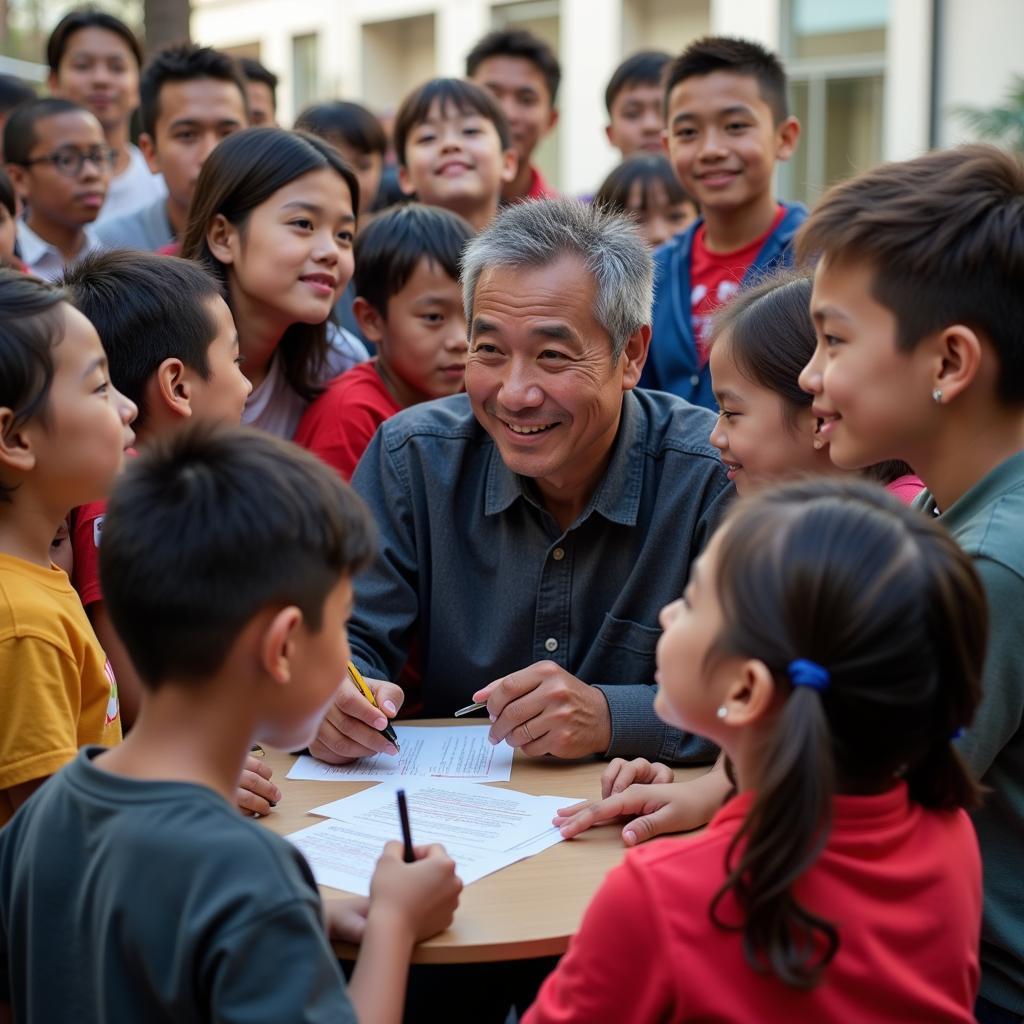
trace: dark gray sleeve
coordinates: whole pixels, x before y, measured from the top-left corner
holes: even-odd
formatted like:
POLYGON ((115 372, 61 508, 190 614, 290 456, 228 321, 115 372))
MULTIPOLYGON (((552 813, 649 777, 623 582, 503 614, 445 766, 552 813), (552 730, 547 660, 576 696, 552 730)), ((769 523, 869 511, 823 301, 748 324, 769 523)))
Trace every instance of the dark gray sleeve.
POLYGON ((611 741, 604 756, 629 758, 637 757, 683 764, 712 764, 718 755, 718 747, 707 739, 672 728, 660 720, 654 711, 653 704, 657 689, 656 685, 596 685, 608 702, 611 725, 611 741))
POLYGON ((222 1024, 357 1024, 356 1015, 346 992, 344 977, 310 902, 297 897, 218 936, 207 952, 203 965, 209 1002, 209 1020, 222 1024))
POLYGON ((379 531, 378 552, 373 564, 355 579, 355 605, 347 630, 353 658, 362 673, 371 678, 394 680, 404 666, 419 619, 418 579, 421 556, 417 549, 412 503, 407 483, 394 457, 382 440, 383 429, 378 429, 360 461, 352 478, 352 485, 368 505, 379 531))

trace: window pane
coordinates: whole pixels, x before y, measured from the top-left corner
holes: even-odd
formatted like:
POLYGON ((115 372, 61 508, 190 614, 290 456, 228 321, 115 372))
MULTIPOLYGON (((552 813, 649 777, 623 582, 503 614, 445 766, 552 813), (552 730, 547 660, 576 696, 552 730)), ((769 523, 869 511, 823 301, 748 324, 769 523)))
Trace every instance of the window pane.
POLYGON ((825 184, 831 184, 876 165, 881 159, 882 141, 882 105, 883 79, 881 75, 858 78, 839 78, 828 81, 826 89, 826 112, 827 134, 825 161, 825 184))
POLYGON ((885 48, 886 25, 889 17, 889 0, 792 0, 790 56, 798 58, 814 58, 882 53, 885 48))
POLYGON ((318 68, 317 56, 318 38, 315 33, 293 37, 292 43, 293 87, 293 106, 296 114, 319 97, 318 68))
POLYGON ((797 117, 803 129, 795 152, 788 162, 780 166, 780 194, 785 198, 810 204, 812 200, 811 191, 811 163, 808 133, 809 115, 809 83, 805 79, 790 82, 791 114, 797 117))

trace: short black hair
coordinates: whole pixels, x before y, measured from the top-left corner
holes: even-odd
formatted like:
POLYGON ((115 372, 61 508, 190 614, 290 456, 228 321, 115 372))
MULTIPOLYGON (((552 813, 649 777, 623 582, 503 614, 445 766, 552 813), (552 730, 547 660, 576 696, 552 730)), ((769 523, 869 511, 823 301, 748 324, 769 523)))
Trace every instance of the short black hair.
POLYGON ((636 154, 623 161, 610 172, 594 197, 594 202, 622 213, 628 213, 630 195, 637 182, 641 187, 641 200, 640 209, 646 211, 650 200, 651 184, 661 184, 670 204, 689 202, 699 209, 699 205, 683 188, 675 174, 672 165, 664 154, 636 154))
POLYGON ((0 202, 8 211, 13 219, 17 213, 17 205, 15 191, 9 177, 1 166, 0 168, 0 202))
MULTIPOLYGON (((7 429, 12 433, 36 417, 45 422, 48 412, 48 397, 54 374, 53 348, 63 339, 64 321, 60 306, 67 298, 62 290, 16 270, 0 268, 0 407, 12 410, 12 420, 7 429)), ((10 501, 13 488, 0 485, 0 501, 10 501)))
POLYGON ((236 640, 254 616, 263 610, 296 605, 310 631, 322 628, 324 600, 341 579, 362 569, 374 555, 375 529, 367 509, 355 492, 321 461, 299 447, 255 429, 196 422, 167 437, 155 439, 126 469, 109 500, 100 555, 100 580, 111 619, 146 687, 153 691, 169 679, 200 685, 222 666, 236 640))
POLYGON ((605 94, 606 111, 611 115, 612 106, 619 93, 628 86, 639 85, 660 85, 665 67, 672 61, 671 55, 664 51, 644 50, 633 54, 623 60, 614 71, 608 83, 605 94))
POLYGON ((463 248, 475 233, 471 225, 459 215, 441 208, 415 203, 409 203, 383 212, 358 234, 355 243, 355 291, 386 318, 389 299, 403 289, 422 259, 426 259, 441 268, 457 283, 460 275, 459 266, 463 248))
POLYGON ((248 120, 249 108, 244 75, 237 61, 229 55, 209 47, 202 47, 189 43, 179 43, 167 47, 155 53, 144 69, 140 78, 140 110, 142 131, 153 137, 155 133, 155 125, 159 115, 159 94, 165 83, 209 79, 235 84, 239 90, 248 120))
POLYGON ((358 103, 347 101, 330 101, 311 105, 300 113, 294 124, 295 130, 307 131, 329 142, 338 139, 361 153, 368 154, 378 153, 383 157, 387 150, 387 137, 379 120, 369 109, 358 103))
POLYGON ((58 23, 49 37, 46 48, 46 56, 51 72, 57 73, 72 34, 87 28, 98 28, 115 34, 122 38, 135 58, 136 64, 141 67, 143 60, 143 53, 138 38, 125 22, 110 13, 91 6, 87 6, 70 11, 58 23))
POLYGON ((669 97, 676 85, 688 78, 707 75, 717 71, 724 71, 756 79, 761 97, 772 110, 775 123, 779 124, 789 116, 786 74, 778 58, 774 53, 754 42, 725 36, 706 36, 695 41, 670 63, 665 74, 666 117, 669 97))
POLYGON ((112 384, 138 406, 137 428, 146 420, 145 391, 148 380, 166 358, 178 358, 204 380, 209 379, 208 349, 216 334, 216 324, 206 304, 223 293, 219 283, 196 263, 175 257, 124 249, 103 251, 86 255, 65 272, 62 283, 73 305, 92 322, 106 351, 112 384))
POLYGON ((548 44, 527 30, 521 29, 499 29, 486 34, 472 49, 466 59, 466 75, 472 77, 481 63, 490 57, 513 57, 527 60, 536 66, 545 80, 551 105, 555 105, 561 78, 561 68, 555 53, 548 44))
POLYGON ((449 78, 434 78, 424 83, 405 97, 396 114, 394 124, 394 143, 398 162, 404 166, 406 142, 412 129, 426 120, 434 103, 438 103, 443 115, 451 104, 463 115, 476 113, 491 121, 495 126, 503 151, 511 147, 510 134, 507 121, 501 107, 489 92, 467 79, 449 78))
POLYGON ((0 73, 0 115, 5 114, 22 104, 36 98, 36 91, 30 86, 16 77, 0 73))
POLYGON ((49 97, 24 103, 11 112, 4 125, 3 138, 3 147, 4 157, 7 162, 18 165, 26 165, 31 158, 30 154, 37 141, 36 126, 40 121, 63 114, 80 112, 93 116, 84 106, 66 99, 49 97))
POLYGON ((267 85, 271 92, 273 102, 276 106, 276 91, 279 81, 278 76, 271 71, 257 59, 249 57, 239 57, 238 62, 245 78, 251 82, 258 82, 267 85))

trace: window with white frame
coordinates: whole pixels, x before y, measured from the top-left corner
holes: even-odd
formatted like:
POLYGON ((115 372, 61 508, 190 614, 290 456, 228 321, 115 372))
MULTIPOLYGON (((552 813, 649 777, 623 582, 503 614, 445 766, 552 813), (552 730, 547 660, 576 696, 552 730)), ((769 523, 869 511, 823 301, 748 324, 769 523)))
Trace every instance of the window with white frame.
POLYGON ((880 162, 882 153, 886 34, 889 17, 889 0, 789 0, 783 6, 783 54, 790 83, 791 110, 803 125, 800 143, 794 157, 780 168, 780 193, 812 205, 828 186, 880 162))

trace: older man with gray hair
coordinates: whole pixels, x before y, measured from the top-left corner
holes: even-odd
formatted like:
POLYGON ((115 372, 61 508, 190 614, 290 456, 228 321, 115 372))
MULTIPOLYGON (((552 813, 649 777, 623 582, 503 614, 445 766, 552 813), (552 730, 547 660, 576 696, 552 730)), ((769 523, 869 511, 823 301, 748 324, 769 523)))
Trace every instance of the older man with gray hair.
POLYGON ((325 760, 339 762, 395 748, 378 732, 406 701, 419 715, 447 717, 469 701, 487 701, 493 743, 504 740, 528 754, 576 758, 594 754, 692 762, 714 758, 710 744, 661 723, 652 710, 659 609, 682 594, 693 560, 713 530, 732 489, 709 438, 714 416, 671 395, 636 390, 651 339, 652 265, 646 246, 628 220, 574 200, 562 199, 513 205, 466 247, 462 275, 470 339, 465 394, 412 407, 382 424, 355 472, 352 483, 369 505, 381 529, 380 553, 374 566, 356 581, 355 607, 349 630, 353 659, 367 677, 383 715, 345 681, 311 751, 325 760))

